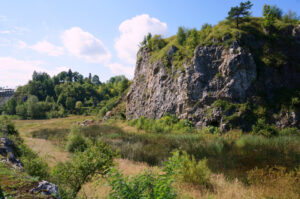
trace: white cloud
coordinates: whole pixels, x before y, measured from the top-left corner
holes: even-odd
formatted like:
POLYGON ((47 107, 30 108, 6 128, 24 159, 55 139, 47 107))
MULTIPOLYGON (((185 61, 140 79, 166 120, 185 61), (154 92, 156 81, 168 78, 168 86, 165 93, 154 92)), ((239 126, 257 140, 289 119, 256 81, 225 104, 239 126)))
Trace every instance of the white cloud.
POLYGON ((134 67, 126 66, 123 65, 119 63, 111 63, 108 65, 110 69, 115 75, 119 75, 123 74, 129 78, 132 78, 134 73, 134 67))
POLYGON ((136 55, 138 48, 138 44, 143 40, 144 36, 150 32, 153 35, 158 34, 165 35, 167 32, 167 24, 155 18, 150 18, 150 16, 146 14, 143 14, 124 21, 120 24, 119 29, 120 33, 121 33, 120 37, 116 40, 115 44, 115 48, 117 52, 120 59, 122 59, 131 64, 134 64, 136 60, 136 55))
POLYGON ((1 71, 6 71, 0 73, 0 86, 16 87, 17 86, 26 84, 31 78, 33 73, 33 71, 43 72, 47 72, 48 74, 53 75, 65 70, 66 70, 70 69, 66 67, 58 67, 51 70, 48 70, 42 67, 46 64, 44 62, 36 60, 32 61, 22 60, 16 59, 12 57, 0 57, 0 63, 1 63, 0 67, 1 71))
POLYGON ((64 54, 64 50, 63 47, 59 47, 52 44, 45 40, 37 42, 35 45, 28 47, 40 53, 49 55, 50 56, 59 56, 64 54))
POLYGON ((62 40, 65 47, 71 54, 80 58, 82 58, 89 62, 94 63, 106 63, 110 60, 111 56, 110 52, 108 50, 104 45, 101 40, 100 40, 92 35, 91 33, 83 31, 81 28, 77 27, 73 27, 73 28, 66 30, 62 35, 62 40))
POLYGON ((21 49, 27 49, 25 48, 31 49, 42 54, 46 54, 50 56, 59 56, 64 54, 64 48, 62 47, 56 46, 45 40, 37 42, 36 44, 32 45, 28 45, 26 42, 19 40, 15 45, 16 48, 21 49))
POLYGON ((39 66, 43 64, 41 61, 30 61, 18 60, 14 58, 10 57, 0 57, 1 69, 1 71, 6 71, 1 73, 0 74, 0 85, 3 86, 7 86, 11 87, 24 84, 25 83, 29 80, 34 70, 40 71, 43 69, 39 66))

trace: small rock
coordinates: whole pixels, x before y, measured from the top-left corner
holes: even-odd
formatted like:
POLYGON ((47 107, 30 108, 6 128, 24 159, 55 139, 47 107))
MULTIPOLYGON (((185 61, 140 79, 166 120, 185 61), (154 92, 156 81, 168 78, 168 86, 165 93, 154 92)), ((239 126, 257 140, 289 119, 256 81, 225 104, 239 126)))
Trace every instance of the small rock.
POLYGON ((60 199, 59 190, 58 192, 58 187, 54 184, 47 181, 41 181, 40 183, 39 181, 38 187, 31 190, 30 191, 30 192, 35 193, 41 193, 48 196, 53 196, 59 199, 60 199))

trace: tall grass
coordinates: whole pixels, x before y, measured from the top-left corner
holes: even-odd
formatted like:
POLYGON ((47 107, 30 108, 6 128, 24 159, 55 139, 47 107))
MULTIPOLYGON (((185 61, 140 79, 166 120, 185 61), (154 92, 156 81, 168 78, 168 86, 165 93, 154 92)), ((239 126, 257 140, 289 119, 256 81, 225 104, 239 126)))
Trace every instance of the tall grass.
POLYGON ((214 172, 225 172, 232 170, 246 171, 258 167, 263 167, 267 165, 274 165, 283 166, 289 168, 293 168, 300 164, 300 137, 295 135, 272 137, 270 138, 257 135, 242 135, 239 131, 227 133, 223 135, 199 133, 174 134, 174 133, 159 134, 155 133, 126 133, 120 128, 112 124, 103 124, 80 128, 80 133, 92 139, 101 139, 106 143, 110 144, 114 150, 118 150, 122 158, 130 159, 135 161, 146 162, 151 165, 162 165, 170 156, 172 151, 179 149, 186 151, 189 154, 194 156, 196 160, 206 158, 210 169, 214 172))

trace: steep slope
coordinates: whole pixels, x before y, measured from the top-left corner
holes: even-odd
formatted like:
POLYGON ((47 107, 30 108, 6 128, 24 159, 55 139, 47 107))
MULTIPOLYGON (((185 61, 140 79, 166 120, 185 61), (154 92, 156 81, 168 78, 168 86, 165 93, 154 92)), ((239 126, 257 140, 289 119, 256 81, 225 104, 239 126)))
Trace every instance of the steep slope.
MULTIPOLYGON (((299 63, 300 53, 300 26, 285 26, 271 36, 266 34, 259 23, 261 19, 254 19, 239 30, 230 30, 233 28, 227 27, 231 33, 225 33, 217 38, 213 38, 215 30, 224 24, 220 24, 213 28, 205 38, 211 40, 211 43, 200 43, 193 52, 192 58, 184 60, 178 65, 178 56, 182 51, 182 46, 171 40, 166 41, 166 46, 159 50, 165 55, 155 59, 156 51, 146 46, 141 48, 137 55, 138 59, 136 66, 134 80, 127 97, 126 115, 129 119, 143 116, 151 118, 159 118, 168 113, 175 114, 180 118, 189 119, 198 127, 211 125, 221 127, 222 130, 237 127, 247 130, 261 118, 282 127, 289 125, 300 127, 299 118, 300 114, 298 102, 292 104, 291 99, 299 100, 300 76, 300 67, 299 63), (264 110, 259 112, 260 108, 264 110)), ((199 31, 200 37, 203 31, 199 31)))

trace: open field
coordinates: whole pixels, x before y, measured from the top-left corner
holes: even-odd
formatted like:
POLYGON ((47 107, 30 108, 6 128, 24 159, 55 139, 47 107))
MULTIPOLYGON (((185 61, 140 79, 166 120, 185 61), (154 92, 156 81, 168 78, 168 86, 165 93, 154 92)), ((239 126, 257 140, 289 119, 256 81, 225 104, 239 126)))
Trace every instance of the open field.
MULTIPOLYGON (((245 147, 252 151, 251 146, 256 148, 256 154, 264 149, 248 143, 239 132, 233 132, 220 138, 215 135, 185 134, 149 134, 130 126, 126 123, 121 121, 110 121, 108 122, 81 128, 81 132, 85 137, 101 139, 112 146, 114 149, 118 149, 122 158, 114 159, 118 169, 126 176, 133 176, 141 173, 145 170, 150 170, 155 173, 161 173, 161 166, 163 161, 167 159, 171 150, 181 147, 193 146, 197 148, 189 148, 192 154, 195 149, 211 158, 211 164, 227 164, 231 160, 226 160, 226 154, 223 150, 230 150, 229 140, 240 140, 238 143, 245 146, 240 149, 239 160, 243 160, 243 154, 247 152, 245 147), (201 152, 201 146, 206 146, 208 149, 201 152), (146 162, 152 163, 158 166, 150 166, 146 162), (159 159, 153 159, 156 155, 159 159), (217 159, 224 156, 223 159, 217 159)), ((211 166, 213 173, 210 178, 210 180, 213 186, 213 190, 208 190, 198 186, 180 182, 174 184, 180 198, 184 199, 189 198, 237 198, 299 198, 299 188, 294 182, 295 178, 285 174, 269 177, 265 174, 254 174, 261 178, 267 178, 261 184, 252 184, 246 183, 247 174, 244 170, 234 169, 231 164, 221 169, 211 166), (227 171, 225 175, 222 171, 227 171), (268 180, 273 183, 267 183, 268 180)), ((65 150, 66 137, 69 132, 70 127, 80 121, 92 118, 81 116, 72 116, 67 118, 44 120, 15 120, 16 126, 25 143, 42 157, 46 159, 50 167, 53 167, 56 163, 68 160, 71 154, 65 150)), ((295 139, 280 138, 283 140, 274 140, 269 143, 275 149, 271 151, 276 158, 276 148, 280 149, 283 154, 288 157, 290 167, 297 163, 299 154, 299 145, 297 145, 299 138, 295 139), (291 156, 287 153, 295 153, 291 156), (285 144, 289 146, 281 146, 285 144)), ((106 180, 96 176, 93 181, 88 183, 83 186, 79 194, 85 198, 103 198, 107 197, 110 190, 106 180)), ((263 146, 266 141, 261 138, 259 146, 263 146)), ((247 162, 255 161, 249 156, 247 162)), ((248 140, 254 139, 248 136, 248 140)), ((227 155, 235 154, 232 152, 227 155)))

